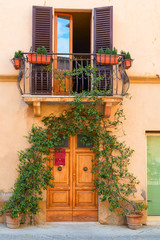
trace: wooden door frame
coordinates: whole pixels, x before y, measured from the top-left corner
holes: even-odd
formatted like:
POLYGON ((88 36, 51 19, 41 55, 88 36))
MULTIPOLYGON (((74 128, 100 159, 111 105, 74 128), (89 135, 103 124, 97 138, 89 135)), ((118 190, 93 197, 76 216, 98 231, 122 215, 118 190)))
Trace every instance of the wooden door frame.
MULTIPOLYGON (((67 207, 60 206, 50 205, 50 201, 53 202, 50 199, 50 192, 52 195, 52 191, 50 187, 48 187, 47 192, 47 197, 46 206, 47 210, 46 214, 47 218, 46 221, 98 221, 98 199, 97 192, 94 191, 94 194, 91 199, 89 203, 84 203, 80 201, 80 205, 75 204, 79 198, 76 198, 76 194, 80 191, 84 192, 85 191, 91 191, 91 193, 94 186, 94 181, 93 184, 90 184, 90 179, 87 185, 80 182, 79 183, 78 176, 81 176, 76 174, 80 173, 79 170, 82 167, 78 168, 79 164, 77 166, 78 160, 78 158, 77 158, 79 154, 85 155, 86 154, 93 154, 94 156, 94 152, 88 148, 85 149, 81 148, 77 148, 77 135, 75 136, 70 136, 69 139, 69 148, 66 148, 66 152, 70 152, 70 156, 68 164, 69 169, 69 181, 70 183, 68 187, 69 187, 70 191, 70 205, 67 207), (76 185, 76 181, 77 183, 79 185, 76 185), (64 218, 64 214, 65 212, 65 216, 64 218)), ((56 186, 55 187, 53 191, 61 191, 64 189, 63 184, 62 185, 56 186)), ((53 160, 47 165, 53 167, 55 165, 54 164, 53 160)), ((54 150, 50 150, 50 156, 54 155, 54 150)), ((57 171, 55 167, 53 171, 57 171)), ((92 174, 92 175, 94 179, 93 172, 92 174)), ((83 168, 83 164, 82 162, 82 166, 83 168)), ((88 196, 87 199, 88 201, 88 196)))

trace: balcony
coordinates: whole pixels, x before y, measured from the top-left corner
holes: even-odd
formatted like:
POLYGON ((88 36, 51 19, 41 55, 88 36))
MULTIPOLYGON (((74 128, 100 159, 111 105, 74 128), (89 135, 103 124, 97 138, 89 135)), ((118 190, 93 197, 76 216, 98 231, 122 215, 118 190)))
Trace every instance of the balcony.
MULTIPOLYGON (((118 104, 126 93, 129 87, 129 79, 125 70, 125 61, 122 55, 119 55, 118 62, 113 65, 105 65, 100 56, 99 64, 97 61, 97 54, 79 53, 70 54, 64 53, 50 53, 50 59, 47 59, 46 55, 41 55, 39 56, 33 53, 23 53, 23 56, 17 82, 19 90, 24 100, 28 104, 33 104, 34 108, 34 113, 36 116, 40 116, 40 104, 43 102, 47 103, 70 102, 74 99, 74 93, 78 94, 84 91, 89 93, 96 89, 97 96, 103 99, 105 105, 104 112, 105 116, 109 118, 112 104, 118 104)), ((87 102, 87 98, 84 98, 83 102, 87 102)))

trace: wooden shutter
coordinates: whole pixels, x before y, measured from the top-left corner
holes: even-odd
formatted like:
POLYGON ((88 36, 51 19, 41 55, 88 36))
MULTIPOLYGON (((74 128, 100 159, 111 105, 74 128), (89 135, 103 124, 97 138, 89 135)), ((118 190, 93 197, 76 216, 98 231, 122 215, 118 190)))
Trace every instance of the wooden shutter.
MULTIPOLYGON (((104 50, 109 47, 112 51, 113 43, 113 7, 111 6, 109 7, 95 8, 94 11, 94 52, 97 53, 98 53, 98 49, 103 48, 104 50)), ((103 65, 105 66, 97 66, 98 70, 98 75, 104 75, 104 79, 100 81, 99 86, 99 90, 104 90, 106 91, 110 89, 111 88, 112 90, 112 84, 113 86, 112 79, 112 68, 111 66, 107 66, 103 65)))
MULTIPOLYGON (((52 53, 52 7, 33 6, 32 19, 32 51, 36 51, 38 47, 46 46, 44 47, 46 48, 48 53, 52 53)), ((45 66, 38 65, 36 64, 32 64, 32 94, 51 94, 52 88, 52 72, 50 71, 45 70, 45 66)))

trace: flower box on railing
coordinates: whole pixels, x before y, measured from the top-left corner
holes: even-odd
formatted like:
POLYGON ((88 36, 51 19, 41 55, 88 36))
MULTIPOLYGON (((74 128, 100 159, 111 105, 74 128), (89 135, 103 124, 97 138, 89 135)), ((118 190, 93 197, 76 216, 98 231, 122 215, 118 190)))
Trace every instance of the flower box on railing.
POLYGON ((103 54, 97 54, 97 64, 112 65, 117 65, 118 63, 118 61, 119 55, 115 55, 103 54))
POLYGON ((29 63, 38 64, 48 65, 51 61, 51 55, 47 55, 37 54, 28 54, 28 61, 29 63))
POLYGON ((21 68, 21 60, 23 59, 19 58, 13 58, 12 61, 15 69, 18 70, 21 68))
POLYGON ((129 69, 132 65, 133 61, 133 59, 125 59, 125 69, 129 69))

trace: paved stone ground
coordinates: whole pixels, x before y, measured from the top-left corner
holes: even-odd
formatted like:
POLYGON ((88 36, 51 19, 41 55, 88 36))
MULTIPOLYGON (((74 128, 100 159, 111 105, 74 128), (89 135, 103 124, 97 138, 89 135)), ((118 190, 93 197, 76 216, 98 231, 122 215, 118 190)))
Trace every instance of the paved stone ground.
POLYGON ((136 230, 131 230, 126 227, 128 226, 116 226, 102 225, 98 223, 51 223, 46 225, 36 226, 24 226, 18 229, 8 229, 5 224, 0 224, 0 240, 65 240, 80 240, 84 239, 85 240, 154 240, 160 240, 160 226, 144 226, 140 229, 136 230))

